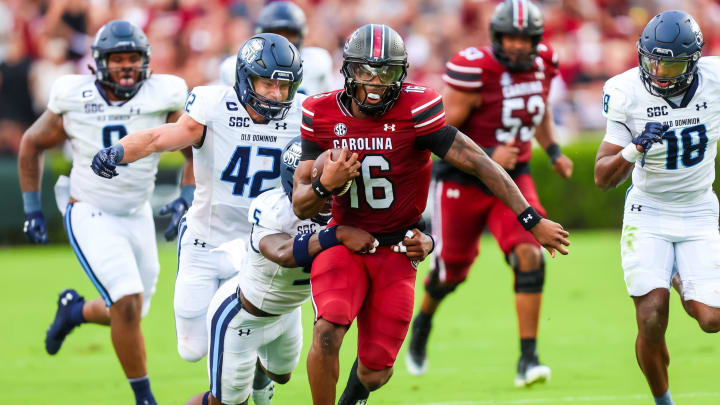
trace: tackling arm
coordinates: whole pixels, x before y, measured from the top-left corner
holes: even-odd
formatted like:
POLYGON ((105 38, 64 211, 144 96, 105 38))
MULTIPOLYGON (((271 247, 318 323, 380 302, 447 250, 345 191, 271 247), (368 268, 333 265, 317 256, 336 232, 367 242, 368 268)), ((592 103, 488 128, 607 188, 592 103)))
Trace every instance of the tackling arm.
MULTIPOLYGON (((530 206, 510 176, 496 163, 476 144, 465 135, 458 131, 449 149, 443 159, 460 170, 478 177, 490 190, 497 197, 517 215, 524 214, 530 206)), ((567 240, 568 232, 559 224, 543 218, 529 229, 535 239, 549 251, 554 258, 555 250, 567 255, 568 251, 565 247, 570 245, 567 240)))
POLYGON ((624 182, 634 167, 634 162, 630 162, 624 159, 621 153, 624 148, 609 142, 602 142, 597 152, 594 170, 594 179, 595 183, 600 189, 605 190, 615 187, 624 182))
POLYGON ((62 116, 47 110, 24 132, 20 146, 18 160, 18 167, 20 187, 22 192, 40 191, 40 182, 43 163, 41 157, 44 150, 61 145, 64 141, 68 139, 63 126, 62 116))
POLYGON ((169 123, 153 128, 136 132, 121 139, 119 143, 123 148, 124 153, 123 158, 119 163, 130 163, 156 152, 173 151, 188 147, 200 142, 202 138, 204 130, 204 126, 196 121, 187 114, 183 114, 176 123, 169 123))

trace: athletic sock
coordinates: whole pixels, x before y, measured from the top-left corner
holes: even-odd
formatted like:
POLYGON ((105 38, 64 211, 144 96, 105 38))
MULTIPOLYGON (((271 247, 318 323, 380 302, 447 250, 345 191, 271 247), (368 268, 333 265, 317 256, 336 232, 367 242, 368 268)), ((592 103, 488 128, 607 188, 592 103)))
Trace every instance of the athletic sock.
POLYGON ((521 354, 522 358, 529 359, 533 358, 536 354, 536 338, 520 338, 521 354))
POLYGON ((416 317, 415 316, 414 324, 418 329, 425 330, 429 329, 431 327, 433 314, 431 313, 427 313, 420 311, 416 317))
POLYGON ((80 301, 72 304, 69 309, 69 314, 70 321, 75 327, 86 322, 82 311, 85 303, 84 301, 80 301))
POLYGON ((655 403, 657 405, 674 405, 669 389, 662 396, 658 397, 654 397, 655 403))
POLYGON ((337 405, 355 405, 359 400, 368 399, 370 393, 360 381, 357 375, 358 361, 357 357, 350 372, 346 387, 337 405))
POLYGON ((147 376, 136 378, 129 378, 128 380, 134 392, 137 405, 157 405, 154 397, 151 390, 150 385, 149 377, 147 376))
POLYGON ((255 370, 253 382, 252 386, 253 390, 260 390, 266 387, 272 381, 265 373, 259 365, 256 365, 256 370, 255 370))
POLYGON ((210 392, 208 391, 209 392, 205 392, 202 398, 202 405, 209 405, 209 398, 210 392))

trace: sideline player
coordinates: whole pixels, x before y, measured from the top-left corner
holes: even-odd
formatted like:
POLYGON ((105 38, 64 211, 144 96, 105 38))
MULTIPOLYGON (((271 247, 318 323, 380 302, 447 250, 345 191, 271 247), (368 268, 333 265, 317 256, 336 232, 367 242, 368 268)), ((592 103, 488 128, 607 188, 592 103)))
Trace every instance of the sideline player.
POLYGON ((115 169, 117 165, 135 161, 151 153, 193 146, 196 185, 195 200, 180 227, 178 245, 178 272, 175 288, 174 302, 179 354, 186 361, 199 361, 207 352, 206 313, 213 295, 222 283, 236 275, 232 265, 209 251, 225 242, 241 237, 247 241, 251 225, 246 221, 251 200, 262 192, 279 184, 282 148, 299 133, 301 96, 295 97, 302 75, 302 66, 297 49, 283 37, 275 34, 259 34, 250 38, 239 51, 235 86, 200 86, 193 89, 186 101, 185 112, 176 123, 161 126, 129 135, 111 147, 98 152, 93 163, 97 175, 110 178, 116 175, 115 169))
MULTIPOLYGON (((333 61, 327 50, 319 47, 302 47, 303 40, 308 31, 305 14, 300 7, 290 1, 274 1, 265 6, 261 11, 256 21, 256 33, 275 33, 285 37, 299 49, 304 70, 303 79, 298 92, 308 95, 322 93, 332 89, 332 73, 333 61)), ((236 58, 231 56, 224 60, 220 67, 220 77, 223 84, 233 86, 235 82, 235 72, 236 58)))
POLYGON ((481 179, 506 203, 537 239, 554 254, 556 249, 566 255, 567 234, 560 225, 541 217, 526 201, 510 177, 469 138, 446 124, 442 98, 432 89, 403 82, 407 74, 407 55, 403 41, 399 34, 386 25, 368 24, 357 29, 345 44, 342 71, 345 77, 345 89, 310 97, 303 104, 303 159, 296 172, 292 206, 300 218, 313 216, 332 192, 354 178, 348 193, 334 198, 332 218, 335 224, 356 226, 373 234, 380 244, 375 255, 359 256, 339 245, 316 256, 311 273, 312 291, 317 320, 308 359, 308 373, 314 404, 333 405, 339 365, 338 352, 346 331, 354 319, 358 317, 358 359, 339 404, 364 403, 370 392, 386 383, 391 376, 394 362, 411 320, 417 262, 389 246, 401 243, 421 244, 423 258, 432 250, 432 242, 415 229, 426 204, 431 170, 430 151, 481 179), (311 181, 313 161, 323 150, 343 147, 339 161, 326 160, 322 175, 311 181), (411 238, 404 238, 409 229, 413 231, 411 238))
MULTIPOLYGON (((533 135, 550 156, 554 170, 567 179, 572 173, 572 161, 562 154, 556 142, 552 111, 547 102, 550 84, 557 73, 557 55, 545 44, 540 42, 544 30, 543 19, 540 9, 529 1, 507 0, 497 6, 491 18, 490 27, 492 46, 480 49, 473 47, 462 50, 447 63, 444 78, 448 86, 444 96, 447 123, 457 127, 471 138, 497 163, 504 168, 528 201, 541 215, 545 215, 529 171, 533 135)), ((427 370, 426 347, 434 315, 441 301, 465 280, 479 252, 479 239, 486 225, 496 239, 514 273, 515 304, 518 321, 521 353, 515 378, 515 386, 526 386, 550 378, 550 368, 539 363, 536 346, 541 301, 545 275, 545 264, 540 244, 516 221, 514 212, 491 192, 483 182, 442 160, 438 165, 433 229, 439 245, 425 283, 425 293, 420 309, 413 322, 406 360, 408 372, 419 376, 427 370)))
MULTIPOLYGON (((137 27, 125 21, 116 20, 108 23, 99 30, 92 46, 92 53, 96 63, 96 74, 63 76, 54 83, 47 109, 23 136, 19 157, 19 174, 26 215, 25 230, 31 242, 44 244, 47 240, 44 218, 41 211, 39 190, 42 152, 69 139, 72 146, 73 164, 70 176, 70 198, 64 213, 65 228, 76 256, 101 297, 87 302, 71 288, 60 293, 55 320, 48 330, 45 343, 48 353, 56 354, 68 333, 84 322, 110 325, 112 342, 119 360, 135 394, 137 404, 146 405, 156 404, 147 375, 144 339, 141 329, 141 318, 147 314, 159 272, 154 223, 149 198, 153 190, 159 155, 155 154, 132 164, 116 168, 124 176, 115 182, 102 181, 91 172, 90 163, 97 149, 109 146, 129 133, 177 120, 188 90, 182 78, 170 75, 151 74, 149 69, 150 49, 145 34, 137 27)), ((192 170, 186 169, 183 185, 192 182, 192 170)))
POLYGON ((703 331, 713 333, 720 331, 720 235, 718 231, 718 200, 712 189, 715 173, 715 159, 720 128, 720 104, 716 103, 720 86, 720 57, 700 57, 704 41, 699 26, 690 15, 682 11, 666 11, 656 16, 647 24, 638 41, 639 66, 606 81, 603 97, 603 113, 607 119, 606 135, 598 150, 595 166, 595 183, 603 190, 622 184, 632 170, 632 182, 625 200, 621 248, 622 263, 627 290, 635 304, 638 332, 635 346, 638 363, 647 380, 657 405, 673 404, 668 381, 669 355, 665 340, 668 321, 669 287, 674 274, 680 274, 675 280, 686 312, 696 320, 703 331))
MULTIPOLYGON (((290 142, 283 152, 281 168, 282 186, 265 192, 252 201, 247 219, 252 223, 251 247, 244 258, 238 261, 239 275, 222 286, 214 296, 208 314, 210 337, 209 373, 211 390, 190 400, 187 405, 202 404, 204 396, 211 404, 247 404, 256 363, 276 382, 283 384, 288 381, 299 360, 302 346, 301 306, 310 296, 309 266, 317 252, 341 244, 357 254, 373 251, 375 239, 365 230, 344 226, 335 226, 325 229, 327 218, 320 216, 302 220, 295 216, 291 202, 294 172, 301 157, 300 136, 290 142)), ((253 401, 256 405, 270 402, 259 402, 254 390, 253 401)))

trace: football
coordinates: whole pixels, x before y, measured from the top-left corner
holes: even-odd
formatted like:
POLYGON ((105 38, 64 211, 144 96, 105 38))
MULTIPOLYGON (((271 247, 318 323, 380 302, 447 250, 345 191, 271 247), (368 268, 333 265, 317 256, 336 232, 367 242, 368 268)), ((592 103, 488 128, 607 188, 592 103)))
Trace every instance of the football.
MULTIPOLYGON (((341 153, 341 149, 329 149, 320 154, 314 162, 311 173, 311 180, 313 181, 320 176, 321 176, 323 171, 325 162, 329 153, 333 162, 340 158, 341 153)), ((341 196, 345 194, 350 188, 352 184, 352 180, 350 180, 342 187, 332 190, 333 195, 341 196)))

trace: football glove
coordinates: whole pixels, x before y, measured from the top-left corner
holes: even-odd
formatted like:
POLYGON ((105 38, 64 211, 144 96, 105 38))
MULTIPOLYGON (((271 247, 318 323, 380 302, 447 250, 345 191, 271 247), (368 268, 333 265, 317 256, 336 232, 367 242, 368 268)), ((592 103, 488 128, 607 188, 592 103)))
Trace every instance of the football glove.
POLYGON ((643 149, 643 156, 641 162, 641 166, 644 166, 645 162, 645 156, 654 143, 662 143, 663 141, 662 135, 669 129, 669 125, 663 124, 659 122, 648 122, 640 135, 632 139, 633 144, 641 146, 643 149))
POLYGON ((46 244, 48 241, 47 228, 45 219, 42 211, 35 211, 24 215, 25 217, 23 231, 27 237, 30 243, 37 244, 46 244))
POLYGON ((99 176, 110 179, 118 175, 118 172, 115 170, 118 163, 122 160, 124 153, 123 147, 120 145, 112 145, 114 146, 100 150, 94 157, 91 166, 93 172, 99 176))
POLYGON ((162 216, 172 214, 170 222, 164 233, 165 238, 167 241, 171 241, 175 239, 178 233, 178 229, 179 223, 192 203, 195 186, 184 186, 179 197, 169 203, 158 212, 162 216))

